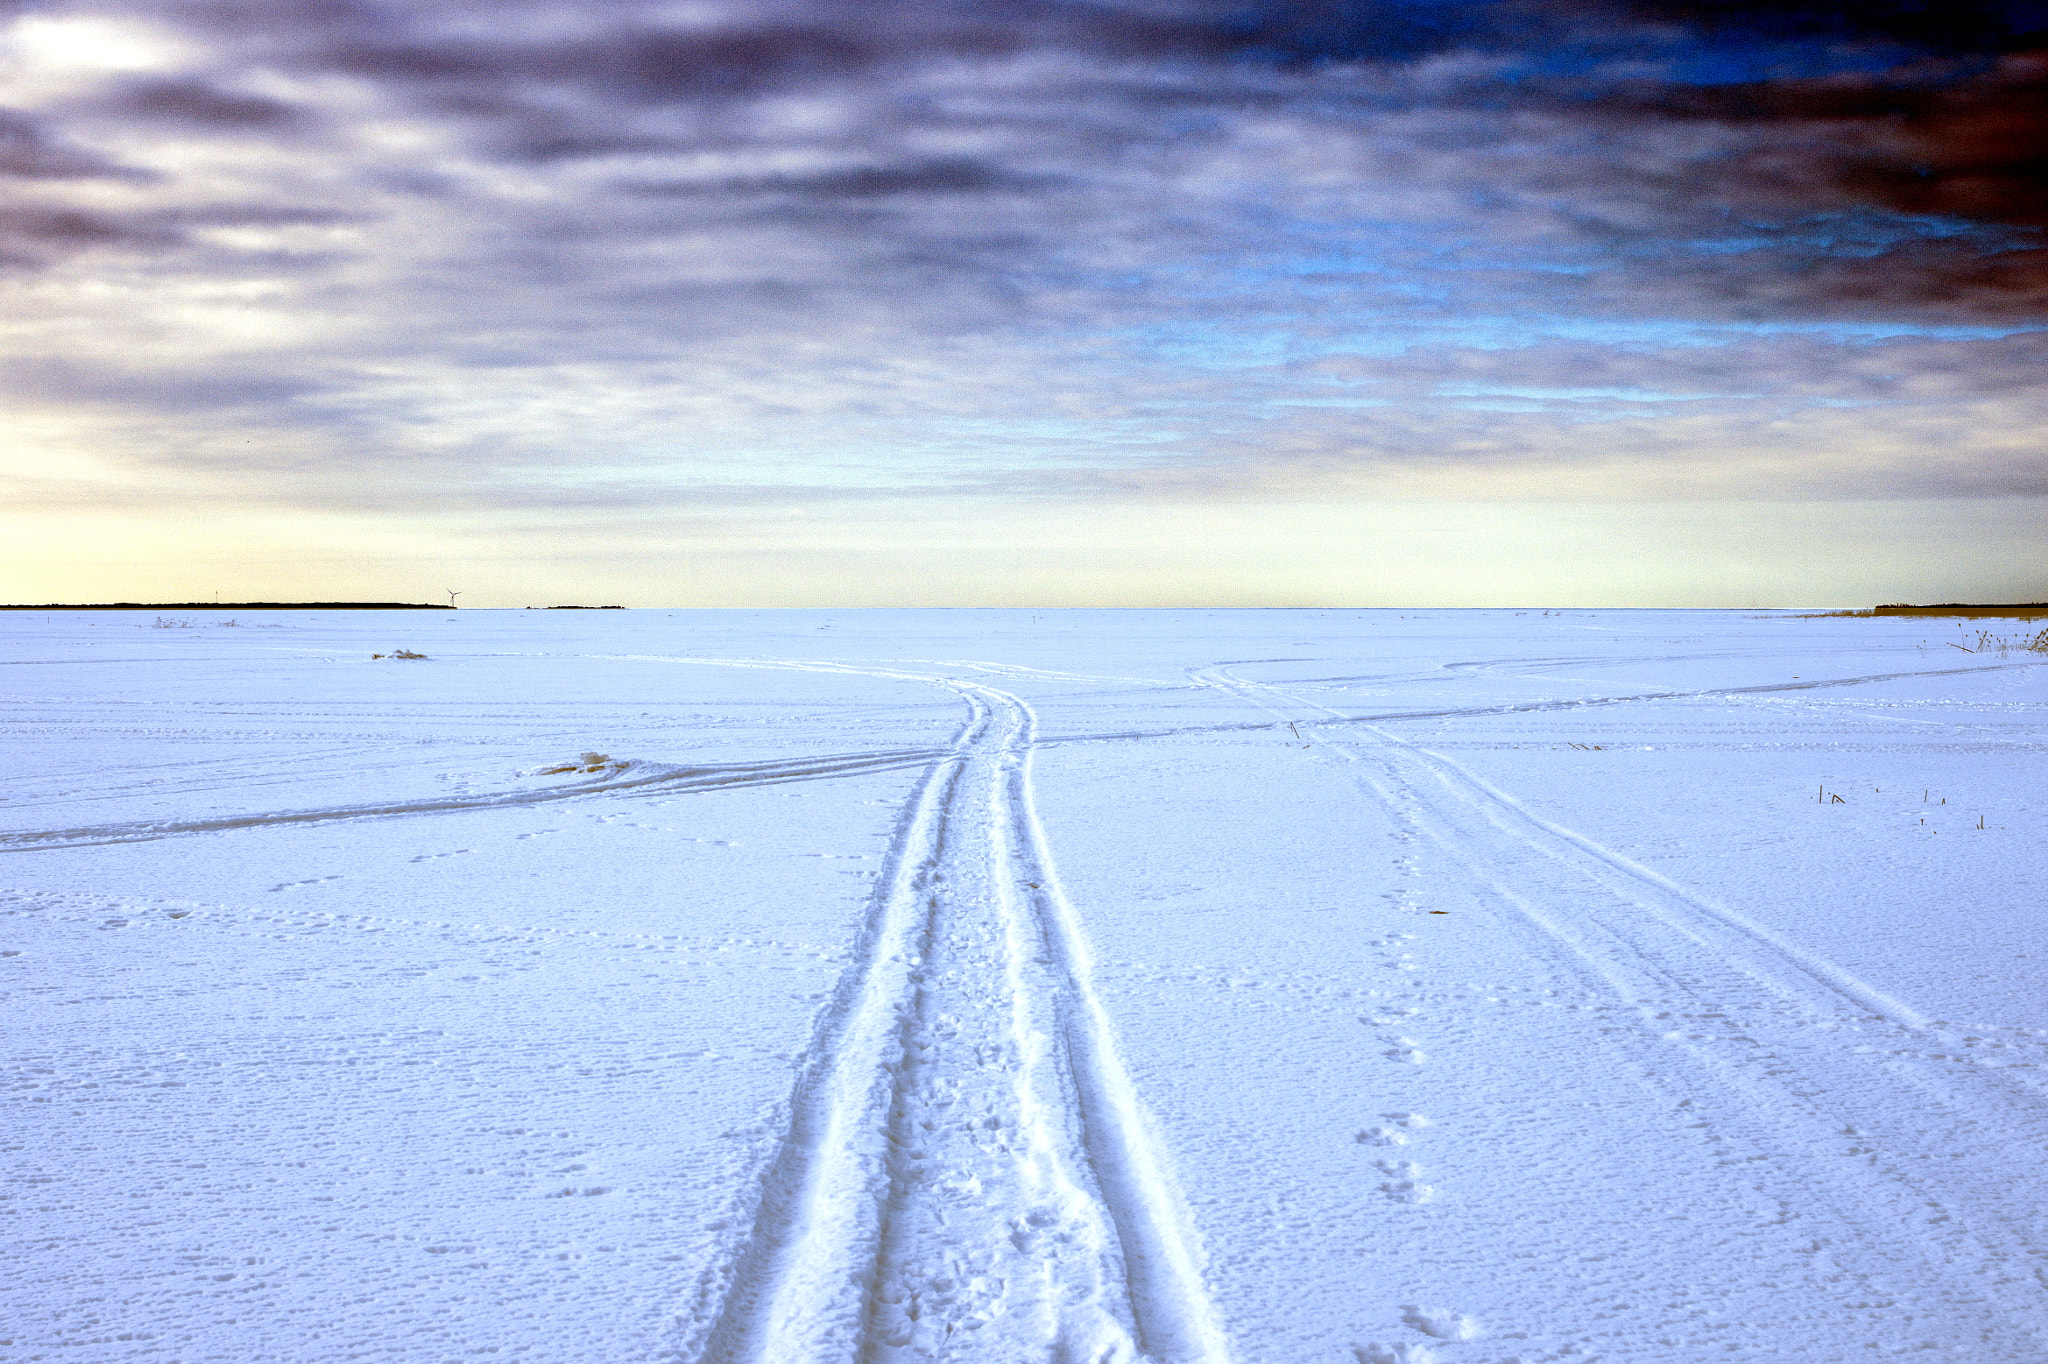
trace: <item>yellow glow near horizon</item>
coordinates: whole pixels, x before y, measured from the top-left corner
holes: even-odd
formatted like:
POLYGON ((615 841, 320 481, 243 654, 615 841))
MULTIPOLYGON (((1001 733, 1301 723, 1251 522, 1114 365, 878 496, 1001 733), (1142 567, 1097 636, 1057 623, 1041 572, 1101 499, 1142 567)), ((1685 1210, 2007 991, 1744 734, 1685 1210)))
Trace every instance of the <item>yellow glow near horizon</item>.
POLYGON ((646 607, 1524 607, 1706 607, 1870 605, 1887 600, 2042 600, 2043 584, 2028 553, 2048 504, 2044 499, 1804 503, 1349 503, 1015 504, 952 498, 942 502, 819 508, 804 518, 763 517, 756 509, 708 509, 664 515, 384 514, 213 504, 168 514, 79 509, 0 517, 0 603, 224 600, 437 600, 446 586, 461 587, 468 608, 580 602, 646 607))

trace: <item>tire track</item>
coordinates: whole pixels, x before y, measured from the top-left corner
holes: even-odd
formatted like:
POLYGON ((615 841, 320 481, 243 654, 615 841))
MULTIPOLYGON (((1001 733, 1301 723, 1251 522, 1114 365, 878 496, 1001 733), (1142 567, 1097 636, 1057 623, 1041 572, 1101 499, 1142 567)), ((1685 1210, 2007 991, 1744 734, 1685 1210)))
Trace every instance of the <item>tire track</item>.
POLYGON ((1595 989, 1632 1008, 1639 1022, 1608 1041, 1641 1079, 1689 1104, 1702 1077, 1713 1079, 1734 1102, 1716 1123, 1716 1138, 1791 1186, 1793 1206, 1822 1210, 1855 1232, 1848 1242, 1918 1259, 1925 1280, 1948 1285, 1954 1299, 1996 1305, 1987 1336, 2022 1358, 2040 1352, 2039 1322, 2048 1306, 2048 1272, 2039 1250, 2047 1224, 2030 1171, 2048 1134, 2048 1114, 2037 1070, 1938 1064, 1928 1045, 1974 1042, 1839 967, 1570 829, 1543 819, 1446 756, 1276 687, 1247 682, 1218 665, 1189 671, 1192 678, 1284 717, 1293 706, 1309 738, 1356 773, 1360 788, 1442 849, 1462 871, 1536 930, 1531 946, 1595 989), (1380 742, 1366 745, 1321 732, 1316 720, 1361 725, 1380 742))
POLYGON ((47 830, 0 832, 0 852, 141 842, 199 834, 366 819, 405 817, 535 805, 599 795, 626 793, 644 795, 821 780, 919 766, 930 761, 930 750, 903 749, 766 761, 758 763, 687 766, 630 761, 612 764, 601 777, 553 787, 369 804, 256 813, 183 821, 141 821, 47 830))
POLYGON ((1185 1217, 1091 984, 1088 948, 1060 887, 1031 799, 1035 715, 1019 697, 976 683, 890 671, 776 661, 676 659, 729 666, 782 667, 938 684, 961 696, 971 713, 913 797, 899 826, 851 964, 821 1017, 792 1094, 781 1147, 764 1176, 751 1233, 721 1286, 693 1355, 704 1364, 892 1364, 923 1359, 1025 1364, 1225 1364, 1228 1349, 1202 1282, 1185 1217))
POLYGON ((1787 1000, 1814 1001, 1815 988, 1838 997, 1834 1004, 1849 1004, 1909 1028, 1924 1028, 1929 1021, 1918 1011, 1835 964, 1810 953, 1739 912, 1699 897, 1654 871, 1575 832, 1545 820, 1452 759, 1409 742, 1379 726, 1294 695, 1237 679, 1218 668, 1196 671, 1196 678, 1284 714, 1268 698, 1283 697, 1329 718, 1358 724, 1380 741, 1384 751, 1424 771, 1452 799, 1490 823, 1501 835, 1519 842, 1650 912, 1658 921, 1787 1000))

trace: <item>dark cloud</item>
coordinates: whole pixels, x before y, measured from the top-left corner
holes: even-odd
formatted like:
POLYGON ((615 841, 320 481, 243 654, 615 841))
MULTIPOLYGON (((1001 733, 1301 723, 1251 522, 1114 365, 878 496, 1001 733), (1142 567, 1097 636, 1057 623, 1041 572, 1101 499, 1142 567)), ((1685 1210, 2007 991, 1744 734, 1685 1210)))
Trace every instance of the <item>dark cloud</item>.
POLYGON ((119 165, 113 159, 47 133, 39 121, 17 111, 0 109, 0 175, 35 180, 66 180, 96 178, 143 180, 154 178, 149 172, 119 165))
POLYGON ((854 199, 927 194, 1031 193, 1052 190, 1067 182, 1063 177, 1017 173, 977 159, 954 156, 894 165, 860 166, 814 173, 735 177, 718 180, 619 181, 616 186, 623 193, 650 198, 698 198, 727 195, 788 195, 854 199))
POLYGON ((180 238, 174 230, 73 209, 28 205, 0 205, 0 261, 17 267, 34 269, 71 254, 99 248, 160 249, 175 244, 180 238))
POLYGON ((199 79, 143 80, 130 82, 109 94, 107 108, 118 115, 142 119, 191 123, 225 129, 280 130, 298 121, 300 112, 285 102, 264 97, 229 93, 199 79))
POLYGON ((318 208, 256 203, 201 203, 164 210, 148 216, 150 223, 167 226, 224 226, 261 227, 330 226, 374 221, 377 215, 338 208, 318 208))
POLYGON ((1728 167, 1729 176, 1768 176, 1784 195, 1804 188, 1815 199, 1830 191, 1897 212, 2039 227, 2048 220, 2048 45, 1964 74, 1918 69, 1712 86, 1642 85, 1609 91, 1582 102, 1587 111, 1641 127, 1691 123, 1719 124, 1751 133, 1755 151, 1728 167))
MULTIPOLYGON (((1783 196, 1803 181, 1817 201, 1843 195, 1898 211, 2030 224, 2041 216, 2042 59, 2013 50, 2040 21, 2039 5, 1582 3, 1317 0, 1294 4, 1172 3, 1110 5, 1011 0, 1006 3, 763 4, 684 28, 623 3, 559 12, 535 6, 204 5, 184 12, 213 36, 225 62, 366 79, 478 128, 483 150, 530 163, 681 151, 733 132, 704 124, 658 132, 629 125, 652 109, 724 110, 783 91, 871 93, 897 126, 958 124, 960 111, 936 108, 905 74, 948 64, 987 65, 1032 58, 1070 63, 1048 83, 1043 106, 988 113, 1009 131, 1070 143, 1150 103, 1224 121, 1263 109, 1342 126, 1395 106, 1575 112, 1591 129, 1628 121, 1718 123, 1816 146, 1809 165, 1777 172, 1783 196), (1727 72, 1770 72, 1792 40, 1819 43, 1798 73, 1730 80, 1727 72), (1401 73, 1453 54, 1486 56, 1464 74, 1404 80, 1401 73), (1316 74, 1356 69, 1371 79, 1316 82, 1316 74)), ((300 114, 286 102, 186 78, 131 82, 115 96, 136 116, 280 129, 300 114)), ((1122 129, 1115 142, 1176 140, 1199 130, 1183 119, 1122 129)))
MULTIPOLYGON (((1609 267, 1672 275, 1681 294, 1716 287, 1729 308, 2033 316, 2047 258, 2022 240, 1991 243, 1941 227, 1905 232, 1882 250, 1834 252, 1786 226, 1856 210, 2020 228, 2048 225, 2048 60, 2022 46, 2040 22, 2039 5, 1562 3, 1421 3, 1415 0, 1100 5, 1015 0, 1003 4, 763 5, 682 29, 623 6, 591 7, 560 32, 546 10, 381 12, 326 5, 301 14, 211 11, 286 67, 368 78, 474 126, 479 153, 531 164, 683 155, 706 146, 774 146, 781 138, 747 128, 743 111, 760 100, 801 92, 858 105, 826 168, 616 180, 624 194, 711 200, 767 194, 822 199, 923 195, 1007 197, 1094 179, 1128 182, 1131 158, 1149 156, 1167 173, 1187 147, 1229 137, 1255 118, 1374 143, 1373 119, 1438 109, 1466 132, 1472 174, 1493 180, 1487 191, 1596 242, 1616 232, 1664 238, 1616 253, 1609 267), (978 112, 957 94, 935 100, 916 72, 1047 62, 1038 93, 999 82, 978 112), (1743 261, 1685 259, 1692 237, 1719 236, 1730 214, 1759 230, 1743 261), (918 137, 967 135, 994 146, 971 156, 903 155, 918 137), (1548 145, 1527 145, 1527 116, 1548 120, 1548 145), (1457 53, 1473 60, 1463 75, 1428 74, 1457 53)), ((1377 188, 1368 166, 1352 173, 1360 194, 1377 188)), ((899 217, 885 230, 916 236, 919 228, 899 217)), ((902 249, 931 260, 927 239, 902 249)))
POLYGON ((629 155, 672 153, 688 150, 691 144, 681 139, 666 137, 624 135, 612 133, 543 127, 514 128, 499 144, 499 155, 534 164, 545 164, 560 161, 598 159, 629 155))
POLYGON ((1974 58, 2009 50, 2045 26, 2040 4, 1743 4, 1497 0, 1319 0, 1259 4, 1221 0, 1112 4, 1033 0, 865 4, 821 3, 763 3, 678 24, 657 9, 597 3, 566 13, 535 5, 363 7, 339 4, 218 4, 186 8, 187 19, 267 59, 399 84, 450 90, 535 83, 575 84, 618 103, 721 102, 778 90, 887 77, 887 73, 935 62, 990 63, 1036 53, 1118 64, 1303 72, 1349 65, 1399 66, 1462 51, 1508 56, 1515 80, 1662 62, 1679 83, 1725 83, 1733 71, 1861 69, 1888 56, 1892 65, 1933 56, 1974 58))
POLYGON ((1902 212, 2040 227, 2048 226, 2048 47, 2006 60, 1984 76, 1943 89, 1913 92, 1913 98, 1885 100, 1891 107, 1871 117, 1889 120, 1888 134, 1869 137, 1870 150, 1844 159, 1840 183, 1877 203, 1902 212))
POLYGON ((1505 349, 1450 347, 1386 358, 1332 357, 1299 363, 1298 372, 1357 385, 1413 391, 1539 391, 1634 394, 1636 402, 1725 401, 1752 406, 1767 399, 1757 386, 1768 375, 1768 401, 1794 406, 1824 400, 1866 404, 1991 399, 2018 394, 2048 396, 2048 333, 1970 340, 1895 337, 1846 346, 1811 336, 1762 337, 1715 346, 1633 347, 1562 341, 1505 349))
POLYGON ((105 405, 119 410, 140 407, 171 414, 217 413, 224 409, 260 409, 319 391, 320 384, 310 378, 217 365, 163 368, 141 371, 106 361, 88 364, 67 357, 39 356, 0 359, 0 392, 16 405, 59 400, 105 405))
POLYGON ((1783 0, 1626 0, 1624 12, 1646 21, 1678 24, 1734 41, 1773 37, 1817 38, 1849 43, 1882 40, 1934 52, 1976 53, 2022 42, 2048 27, 2048 5, 2038 0, 1841 0, 1823 4, 1787 3, 1783 0))
MULTIPOLYGON (((2015 327, 2048 322, 2048 101, 2036 6, 1377 0, 1277 5, 1184 0, 753 4, 693 13, 623 2, 375 5, 329 0, 134 7, 82 0, 46 13, 131 22, 147 54, 115 69, 67 68, 0 124, 0 166, 24 197, 0 219, 0 250, 70 308, 56 366, 16 373, 24 400, 131 412, 133 460, 267 477, 322 461, 321 498, 363 497, 351 469, 450 504, 546 498, 546 478, 506 485, 504 471, 620 461, 630 471, 560 494, 595 503, 686 497, 688 487, 862 486, 1030 489, 1050 459, 1071 464, 1046 486, 1345 488, 1374 469, 1541 470, 1624 480, 1631 461, 1669 470, 1658 441, 1789 458, 1798 441, 1878 440, 1885 403, 1916 413, 1902 428, 1983 451, 1914 486, 2031 489, 2038 470, 1991 436, 2034 421, 2031 342, 1938 338, 1873 351, 1850 326, 2015 327), (294 451, 282 464, 220 447, 205 422, 242 423, 294 451), (1742 327, 1837 326, 1827 339, 1764 346, 1742 327), (1977 377, 1946 389, 1931 377, 1960 364, 1977 377)), ((1768 482, 1689 455, 1688 488, 1768 482)), ((1850 477, 1816 453, 1812 487, 1850 477)), ((1894 459, 1887 487, 1920 477, 1894 459)))

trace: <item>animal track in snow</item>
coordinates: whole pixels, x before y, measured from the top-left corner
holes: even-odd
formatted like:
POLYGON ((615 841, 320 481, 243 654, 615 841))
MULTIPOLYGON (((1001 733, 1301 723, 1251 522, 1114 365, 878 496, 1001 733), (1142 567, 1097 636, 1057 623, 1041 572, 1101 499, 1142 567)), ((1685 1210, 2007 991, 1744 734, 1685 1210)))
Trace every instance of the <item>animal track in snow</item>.
POLYGON ((1352 1346, 1358 1364, 1436 1364, 1440 1357, 1434 1348, 1426 1344, 1405 1342, 1391 1345, 1375 1343, 1352 1346))
MULTIPOLYGON (((1379 1040, 1388 1047, 1381 1054, 1388 1059, 1407 1064, 1422 1064, 1429 1059, 1418 1040, 1401 1034, 1383 1034, 1379 1040)), ((1360 1021, 1368 1026, 1379 1028, 1397 1026, 1421 1011, 1412 1009, 1384 1009, 1380 1014, 1360 1016, 1360 1021)))
POLYGON ((1403 1305, 1403 1320, 1405 1324, 1435 1339, 1459 1342, 1466 1342, 1478 1339, 1484 1334, 1481 1324, 1469 1315, 1450 1311, 1423 1308, 1413 1305, 1403 1305))
MULTIPOLYGON (((1404 1305, 1402 1322, 1436 1341, 1459 1343, 1477 1340, 1485 1334, 1481 1324, 1468 1314, 1404 1305)), ((1403 1342, 1394 1344, 1371 1343, 1351 1347, 1359 1364, 1436 1364, 1442 1357, 1434 1346, 1423 1342, 1403 1342)))
POLYGON ((1426 1172, 1421 1165, 1408 1161, 1382 1160, 1375 1163, 1376 1168, 1390 1179, 1380 1185, 1380 1191, 1394 1201, 1417 1205, 1433 1202, 1440 1195, 1437 1188, 1422 1181, 1421 1176, 1426 1172))
MULTIPOLYGON (((1389 1179, 1378 1187, 1392 1201, 1415 1205, 1434 1202, 1440 1194, 1436 1187, 1423 1182, 1424 1167, 1412 1160, 1382 1159, 1374 1162, 1374 1167, 1389 1179)), ((1382 1124, 1359 1132, 1354 1140, 1362 1144, 1396 1147, 1409 1145, 1415 1131, 1432 1125, 1430 1119, 1419 1113, 1397 1112, 1382 1114, 1382 1124)))
POLYGON ((1382 1185, 1381 1190, 1396 1201, 1418 1206, 1435 1201, 1439 1191, 1433 1186, 1415 1181, 1394 1181, 1382 1185))
MULTIPOLYGON (((1471 1316, 1461 1313, 1403 1305, 1403 1324, 1437 1341, 1461 1343, 1480 1339, 1485 1333, 1481 1324, 1471 1316)), ((1389 1345, 1378 1343, 1351 1346, 1359 1364, 1436 1364, 1442 1357, 1434 1346, 1423 1342, 1403 1342, 1389 1345)))
MULTIPOLYGON (((680 834, 680 830, 673 827, 648 824, 630 820, 621 814, 591 815, 592 820, 607 827, 633 829, 670 834, 680 834)), ((732 847, 742 846, 735 840, 689 836, 684 836, 683 841, 711 846, 732 847)), ((830 854, 810 854, 814 856, 849 856, 830 854)), ((523 838, 538 835, 519 835, 523 838)), ((542 832, 557 832, 551 830, 542 832)))
POLYGON ((1434 1125, 1431 1119, 1420 1113, 1397 1112, 1382 1114, 1382 1124, 1360 1131, 1355 1139, 1358 1143, 1385 1146, 1403 1146, 1410 1143, 1413 1131, 1434 1125))
POLYGON ((309 886, 344 879, 341 874, 303 880, 281 883, 270 887, 268 891, 277 892, 303 886, 309 886))
POLYGON ((463 855, 473 851, 468 849, 462 849, 439 853, 419 855, 409 859, 410 862, 417 863, 463 855))

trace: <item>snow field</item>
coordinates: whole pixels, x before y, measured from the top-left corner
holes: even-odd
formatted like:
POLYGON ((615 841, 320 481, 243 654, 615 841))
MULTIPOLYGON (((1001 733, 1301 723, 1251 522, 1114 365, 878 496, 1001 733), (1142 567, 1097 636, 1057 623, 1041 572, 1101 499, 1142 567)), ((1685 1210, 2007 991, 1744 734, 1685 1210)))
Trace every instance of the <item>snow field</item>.
POLYGON ((4 1360, 1046 1360, 1365 1363, 2047 1358, 2039 1156, 2048 1139, 2039 918, 2041 666, 1924 646, 1925 622, 1759 618, 1754 613, 1258 612, 459 613, 406 624, 370 614, 280 617, 277 630, 140 631, 115 619, 15 619, 0 670, 19 776, 0 797, 0 961, 13 1035, 4 1360), (428 659, 370 661, 404 643, 428 659))

